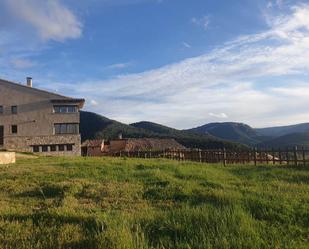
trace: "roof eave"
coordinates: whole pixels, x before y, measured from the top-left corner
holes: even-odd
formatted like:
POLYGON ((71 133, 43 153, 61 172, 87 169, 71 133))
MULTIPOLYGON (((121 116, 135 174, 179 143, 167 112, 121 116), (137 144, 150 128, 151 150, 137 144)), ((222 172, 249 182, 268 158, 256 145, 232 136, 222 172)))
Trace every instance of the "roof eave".
POLYGON ((78 105, 80 109, 84 107, 85 101, 85 99, 73 98, 66 98, 64 99, 60 98, 58 99, 50 99, 51 103, 60 104, 67 103, 72 104, 70 103, 75 104, 75 103, 78 104, 78 105))

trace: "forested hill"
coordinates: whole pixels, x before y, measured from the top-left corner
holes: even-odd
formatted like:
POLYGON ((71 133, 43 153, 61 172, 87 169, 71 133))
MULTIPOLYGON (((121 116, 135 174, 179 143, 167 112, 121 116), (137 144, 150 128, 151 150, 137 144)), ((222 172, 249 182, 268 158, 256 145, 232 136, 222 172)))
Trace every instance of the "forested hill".
POLYGON ((117 138, 121 132, 124 138, 140 138, 144 137, 161 138, 172 138, 183 145, 189 148, 214 149, 217 148, 244 148, 245 146, 240 144, 222 140, 208 134, 198 134, 175 129, 150 122, 142 122, 129 125, 119 122, 91 112, 87 112, 81 111, 81 123, 80 127, 82 138, 82 140, 98 138, 110 139, 117 138))

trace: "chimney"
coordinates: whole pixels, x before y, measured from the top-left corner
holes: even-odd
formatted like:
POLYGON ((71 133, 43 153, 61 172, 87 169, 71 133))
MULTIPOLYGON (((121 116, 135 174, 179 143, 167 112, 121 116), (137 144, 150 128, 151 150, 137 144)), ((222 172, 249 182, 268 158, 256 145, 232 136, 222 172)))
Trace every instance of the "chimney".
POLYGON ((27 77, 27 85, 28 87, 32 87, 32 78, 31 77, 27 77))

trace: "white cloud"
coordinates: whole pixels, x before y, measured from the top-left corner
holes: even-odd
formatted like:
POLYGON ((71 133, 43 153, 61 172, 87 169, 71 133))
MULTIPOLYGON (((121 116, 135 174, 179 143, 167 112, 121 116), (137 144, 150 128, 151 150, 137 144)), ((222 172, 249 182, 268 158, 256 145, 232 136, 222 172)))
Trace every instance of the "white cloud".
POLYGON ((210 17, 206 15, 200 18, 195 17, 191 18, 191 22, 194 24, 198 26, 202 26, 206 31, 208 29, 210 22, 210 17))
POLYGON ((185 48, 192 48, 192 47, 189 43, 185 42, 182 43, 185 48))
POLYGON ((276 7, 280 9, 281 9, 283 8, 285 4, 283 0, 270 0, 272 1, 268 1, 267 6, 268 9, 276 7))
POLYGON ((105 69, 109 69, 113 70, 114 69, 122 69, 127 68, 131 66, 132 66, 133 62, 127 62, 125 63, 119 63, 110 65, 105 67, 105 69))
POLYGON ((41 39, 45 40, 63 41, 67 39, 72 39, 79 38, 82 33, 82 24, 72 12, 58 0, 4 0, 6 3, 11 13, 15 18, 15 22, 17 18, 18 19, 34 28, 41 39))
POLYGON ((35 63, 27 59, 19 58, 15 58, 11 60, 11 64, 12 64, 14 68, 19 69, 27 69, 32 67, 36 64, 35 63))
POLYGON ((225 119, 228 118, 228 115, 224 113, 214 113, 210 112, 209 115, 209 116, 221 119, 225 119))
POLYGON ((309 104, 308 94, 303 93, 309 91, 309 4, 292 8, 289 14, 268 18, 269 29, 260 33, 239 37, 205 54, 156 69, 136 74, 122 75, 109 80, 99 81, 87 81, 72 85, 58 85, 59 89, 67 89, 68 93, 82 96, 88 99, 97 99, 99 108, 91 109, 112 118, 128 123, 141 120, 149 120, 180 128, 187 128, 218 120, 218 115, 222 117, 227 113, 225 120, 245 122, 255 126, 277 125, 309 121, 309 114, 306 108, 309 104), (287 77, 294 79, 282 86, 278 87, 274 86, 287 77), (304 81, 295 83, 298 76, 304 81))
POLYGON ((96 100, 92 99, 89 101, 90 106, 95 107, 99 105, 99 104, 96 100))

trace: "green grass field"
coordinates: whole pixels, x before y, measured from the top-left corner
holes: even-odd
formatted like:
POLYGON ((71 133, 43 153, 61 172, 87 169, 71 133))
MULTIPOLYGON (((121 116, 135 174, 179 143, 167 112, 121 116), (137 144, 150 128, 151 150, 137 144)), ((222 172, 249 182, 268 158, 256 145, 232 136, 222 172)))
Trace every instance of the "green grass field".
POLYGON ((14 166, 0 166, 0 248, 28 249, 36 248, 135 249, 165 248, 182 249, 231 248, 235 249, 248 248, 309 248, 309 167, 267 166, 228 166, 200 164, 196 163, 160 160, 95 158, 40 158, 36 159, 20 159, 14 166))

